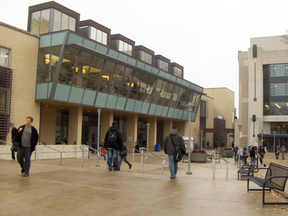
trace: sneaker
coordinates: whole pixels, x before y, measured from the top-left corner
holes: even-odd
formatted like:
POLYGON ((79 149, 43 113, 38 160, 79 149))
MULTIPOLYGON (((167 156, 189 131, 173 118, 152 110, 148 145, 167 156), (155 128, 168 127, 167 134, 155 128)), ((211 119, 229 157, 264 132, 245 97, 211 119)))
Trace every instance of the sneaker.
POLYGON ((25 173, 23 176, 24 177, 28 177, 30 175, 25 173))
POLYGON ((25 173, 23 169, 21 169, 21 174, 23 175, 25 173))
POLYGON ((176 177, 170 177, 170 179, 176 179, 176 177))
POLYGON ((129 169, 131 169, 132 165, 133 164, 129 165, 129 169))

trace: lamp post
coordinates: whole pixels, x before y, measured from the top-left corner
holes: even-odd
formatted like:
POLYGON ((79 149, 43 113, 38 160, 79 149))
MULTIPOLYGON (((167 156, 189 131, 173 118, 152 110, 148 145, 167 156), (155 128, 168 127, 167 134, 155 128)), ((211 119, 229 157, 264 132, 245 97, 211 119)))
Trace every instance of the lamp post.
POLYGON ((194 105, 195 104, 192 104, 191 102, 186 105, 188 108, 189 118, 188 122, 189 120, 188 124, 189 122, 189 137, 188 152, 188 171, 185 173, 190 175, 193 173, 190 170, 191 156, 190 158, 191 152, 191 117, 192 109, 194 105))
MULTIPOLYGON (((239 148, 238 149, 239 153, 240 153, 241 145, 241 140, 242 136, 241 129, 242 125, 238 125, 239 129, 239 148)), ((240 169, 241 163, 240 158, 240 154, 238 156, 238 166, 240 169)), ((238 152, 237 153, 238 155, 238 152)))
POLYGON ((148 123, 146 124, 147 128, 147 137, 146 144, 147 154, 147 158, 146 163, 148 163, 148 153, 149 139, 149 130, 150 124, 148 123))
POLYGON ((101 105, 97 105, 98 120, 97 133, 97 164, 94 166, 100 166, 99 161, 99 148, 100 132, 100 121, 101 107, 102 107, 101 105))
POLYGON ((273 147, 274 150, 273 151, 274 155, 275 153, 275 135, 276 131, 273 132, 274 134, 273 147))

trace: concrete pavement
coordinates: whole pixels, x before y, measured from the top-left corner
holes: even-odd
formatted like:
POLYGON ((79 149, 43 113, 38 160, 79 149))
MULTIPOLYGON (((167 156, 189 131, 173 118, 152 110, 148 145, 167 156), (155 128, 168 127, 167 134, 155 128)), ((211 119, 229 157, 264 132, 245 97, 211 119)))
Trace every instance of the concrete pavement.
MULTIPOLYGON (((20 168, 16 161, 8 160, 0 160, 0 216, 23 215, 54 215, 69 216, 92 215, 220 215, 288 215, 288 206, 268 206, 262 207, 262 192, 246 192, 246 181, 237 181, 238 164, 234 163, 234 158, 227 158, 230 162, 228 180, 226 180, 226 163, 216 164, 216 171, 215 180, 213 180, 212 162, 202 163, 191 163, 192 175, 186 175, 188 163, 180 163, 177 178, 172 181, 169 177, 168 158, 162 151, 156 153, 166 158, 163 175, 161 175, 161 161, 155 157, 149 157, 149 163, 144 163, 143 174, 141 172, 140 154, 135 154, 134 162, 132 162, 132 153, 128 153, 128 159, 133 165, 131 170, 123 161, 120 172, 114 171, 110 172, 106 170, 105 161, 100 159, 100 167, 95 167, 97 159, 93 154, 89 160, 85 159, 83 169, 81 159, 63 159, 61 166, 59 159, 32 161, 29 177, 21 177, 20 168)), ((273 154, 266 154, 265 159, 266 165, 273 161, 288 166, 288 153, 287 160, 276 160, 273 154)), ((265 196, 269 200, 278 200, 288 202, 286 198, 273 191, 265 196)))

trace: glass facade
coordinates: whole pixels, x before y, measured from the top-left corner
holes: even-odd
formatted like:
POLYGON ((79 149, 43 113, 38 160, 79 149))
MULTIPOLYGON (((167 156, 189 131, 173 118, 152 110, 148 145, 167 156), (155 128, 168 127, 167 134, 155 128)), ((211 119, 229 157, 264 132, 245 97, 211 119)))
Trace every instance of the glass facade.
POLYGON ((288 64, 272 64, 268 65, 263 65, 264 88, 264 115, 288 115, 288 64))
POLYGON ((90 33, 89 38, 90 38, 96 41, 105 45, 107 45, 107 33, 104 32, 100 30, 95 28, 95 27, 90 26, 90 31, 89 35, 90 33))
POLYGON ((50 32, 54 31, 52 32, 69 29, 69 30, 74 31, 75 31, 76 25, 76 19, 65 14, 57 10, 52 8, 53 9, 46 9, 41 11, 33 12, 31 18, 31 31, 32 33, 37 35, 44 34, 50 32))
POLYGON ((52 100, 83 105, 95 106, 100 105, 106 108, 150 115, 186 120, 188 119, 188 114, 186 104, 191 101, 196 105, 193 110, 195 119, 198 107, 203 89, 193 84, 169 74, 169 79, 162 77, 160 71, 137 60, 110 49, 98 43, 93 43, 93 45, 82 37, 71 32, 63 32, 63 34, 69 33, 65 43, 65 47, 61 54, 61 46, 56 43, 52 43, 54 34, 58 34, 58 38, 60 33, 52 33, 49 35, 44 35, 40 37, 40 44, 38 62, 37 85, 36 100, 52 100), (51 97, 50 92, 56 92, 51 97), (72 44, 77 41, 77 46, 72 44), (89 48, 85 52, 85 47, 89 48), (109 58, 110 54, 114 58, 109 58), (59 71, 55 70, 59 67, 59 71), (92 47, 94 51, 91 52, 92 47))

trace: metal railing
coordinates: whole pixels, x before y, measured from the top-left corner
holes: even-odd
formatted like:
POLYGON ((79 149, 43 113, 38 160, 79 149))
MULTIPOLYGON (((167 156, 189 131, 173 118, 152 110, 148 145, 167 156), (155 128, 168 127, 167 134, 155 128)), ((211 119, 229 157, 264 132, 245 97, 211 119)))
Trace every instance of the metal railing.
MULTIPOLYGON (((43 143, 39 142, 38 143, 38 144, 50 149, 51 149, 60 153, 60 165, 62 165, 63 152, 64 154, 65 152, 66 151, 61 151, 50 146, 44 145, 43 143)), ((35 146, 35 154, 34 155, 35 159, 34 159, 36 163, 36 159, 37 149, 35 146)))
POLYGON ((213 175, 213 179, 215 179, 216 165, 216 156, 217 158, 217 155, 220 160, 220 169, 222 164, 221 162, 222 160, 226 162, 226 179, 228 179, 228 174, 229 166, 230 162, 228 161, 214 150, 212 152, 212 159, 213 175))
MULTIPOLYGON (((99 162, 98 153, 99 153, 100 153, 100 160, 102 156, 102 155, 106 157, 106 159, 108 159, 107 156, 107 154, 102 153, 102 147, 99 147, 99 152, 97 149, 93 148, 88 145, 82 144, 80 147, 80 148, 82 152, 82 169, 84 166, 84 156, 85 150, 84 146, 85 147, 88 149, 86 150, 88 153, 88 159, 90 159, 90 153, 91 155, 90 151, 91 153, 90 149, 96 152, 97 154, 97 164, 94 166, 100 166, 98 162, 99 162)), ((108 166, 106 162, 106 171, 108 168, 108 166)), ((76 156, 76 148, 75 150, 75 158, 76 156)))
POLYGON ((142 146, 139 150, 139 151, 135 149, 132 149, 133 152, 132 161, 134 161, 134 155, 135 151, 139 152, 141 155, 141 173, 143 173, 143 159, 144 155, 145 155, 145 160, 146 164, 148 161, 148 153, 150 153, 160 159, 161 159, 161 173, 163 176, 163 170, 165 161, 165 157, 161 157, 156 154, 153 152, 143 147, 142 146), (145 150, 146 152, 146 154, 145 154, 144 153, 145 150))

